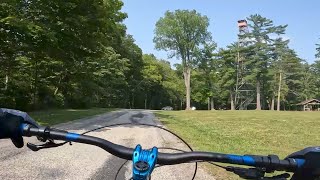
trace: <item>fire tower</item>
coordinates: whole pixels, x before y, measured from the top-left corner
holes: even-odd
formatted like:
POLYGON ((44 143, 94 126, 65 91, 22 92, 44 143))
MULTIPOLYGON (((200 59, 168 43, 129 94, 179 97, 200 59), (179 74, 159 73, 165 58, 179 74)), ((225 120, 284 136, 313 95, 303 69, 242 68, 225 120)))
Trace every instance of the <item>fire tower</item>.
POLYGON ((239 32, 238 37, 238 45, 237 43, 238 48, 236 61, 237 77, 235 91, 235 108, 239 110, 247 110, 250 104, 254 104, 255 96, 254 86, 251 84, 245 81, 244 77, 249 73, 246 67, 245 66, 245 54, 241 53, 241 49, 247 45, 247 40, 244 36, 245 34, 249 32, 248 25, 246 20, 239 20, 238 23, 239 32))

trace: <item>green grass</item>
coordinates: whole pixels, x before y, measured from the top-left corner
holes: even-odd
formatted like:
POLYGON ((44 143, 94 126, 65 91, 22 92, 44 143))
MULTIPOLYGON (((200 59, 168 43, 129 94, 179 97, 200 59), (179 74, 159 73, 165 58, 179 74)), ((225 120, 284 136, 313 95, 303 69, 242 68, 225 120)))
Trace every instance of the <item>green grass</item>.
POLYGON ((35 119, 38 123, 44 126, 53 125, 70 121, 82 118, 104 113, 109 112, 116 109, 106 108, 94 108, 90 109, 59 109, 53 110, 37 111, 28 113, 31 117, 35 119))
MULTIPOLYGON (((159 111, 156 114, 167 127, 183 137, 188 142, 197 150, 201 150, 235 154, 262 154, 260 155, 276 154, 283 158, 287 155, 293 152, 308 146, 315 146, 320 144, 320 137, 318 133, 320 125, 320 112, 286 112, 264 111, 159 111)), ((235 179, 237 176, 229 176, 230 173, 226 173, 214 168, 212 172, 222 174, 219 179, 235 179)))

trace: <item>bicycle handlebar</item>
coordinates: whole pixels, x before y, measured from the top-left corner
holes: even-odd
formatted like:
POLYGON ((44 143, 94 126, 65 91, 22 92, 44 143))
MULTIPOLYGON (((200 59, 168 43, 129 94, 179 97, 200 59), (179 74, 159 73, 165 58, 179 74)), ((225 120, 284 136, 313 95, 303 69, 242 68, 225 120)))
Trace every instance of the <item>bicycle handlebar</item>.
MULTIPOLYGON (((185 163, 193 161, 208 161, 242 165, 265 168, 272 170, 292 172, 296 171, 305 163, 304 159, 289 158, 281 160, 276 156, 271 155, 267 156, 247 155, 242 156, 238 155, 225 154, 208 152, 204 152, 194 151, 195 152, 173 153, 158 153, 157 163, 163 165, 169 165, 185 163)), ((66 131, 54 130, 42 127, 38 128, 32 127, 26 124, 21 127, 22 134, 29 137, 33 136, 37 136, 46 139, 61 140, 81 143, 93 145, 97 146, 107 151, 111 154, 120 158, 128 160, 132 160, 134 149, 119 145, 103 139, 91 136, 78 134, 74 133, 70 133, 66 131)))

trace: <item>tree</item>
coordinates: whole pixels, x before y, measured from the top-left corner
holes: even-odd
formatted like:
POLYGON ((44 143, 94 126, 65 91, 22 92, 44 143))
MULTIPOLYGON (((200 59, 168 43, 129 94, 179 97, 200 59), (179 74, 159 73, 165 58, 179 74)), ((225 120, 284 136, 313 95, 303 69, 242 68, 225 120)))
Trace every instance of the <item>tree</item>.
POLYGON ((170 104, 176 109, 182 109, 181 104, 183 101, 184 94, 183 87, 183 78, 182 78, 177 74, 175 70, 172 69, 170 64, 169 62, 164 60, 160 60, 160 71, 162 74, 162 80, 161 84, 163 89, 164 94, 163 92, 162 95, 167 98, 165 99, 162 98, 164 103, 170 104), (179 106, 180 103, 180 108, 179 106))
POLYGON ((316 97, 315 96, 315 91, 313 91, 317 88, 315 86, 316 78, 318 77, 315 77, 312 71, 312 66, 311 66, 307 63, 305 61, 303 65, 302 63, 302 90, 300 94, 304 101, 305 100, 316 97))
MULTIPOLYGON (((305 99, 320 97, 320 66, 319 59, 310 65, 301 60, 293 50, 288 47, 288 42, 281 39, 281 35, 284 31, 286 26, 274 26, 271 20, 264 18, 259 15, 253 15, 248 18, 251 32, 239 37, 247 40, 243 47, 239 47, 233 44, 215 53, 216 45, 212 42, 211 35, 208 31, 209 20, 195 11, 179 10, 172 12, 168 12, 157 22, 154 41, 157 49, 163 49, 169 52, 169 57, 175 57, 182 60, 181 64, 176 65, 174 70, 168 61, 162 59, 158 59, 153 55, 142 55, 142 51, 132 36, 126 33, 126 28, 122 21, 128 16, 121 11, 124 2, 117 0, 72 0, 67 2, 43 0, 26 1, 22 0, 3 0, 0 5, 0 106, 25 110, 31 110, 43 108, 69 107, 73 108, 98 107, 123 107, 159 109, 164 106, 170 105, 176 109, 182 109, 184 103, 190 109, 190 96, 197 107, 204 109, 208 105, 218 108, 234 109, 237 100, 235 86, 237 79, 237 55, 239 51, 244 67, 243 76, 250 86, 257 89, 257 101, 262 108, 266 108, 266 101, 271 109, 278 98, 278 109, 287 107, 305 99), (192 87, 193 93, 189 95, 192 87)), ((320 59, 320 46, 318 43, 316 57, 320 59)))
POLYGON ((274 97, 277 96, 277 110, 280 111, 280 107, 281 101, 287 101, 288 94, 290 96, 289 101, 290 100, 294 100, 294 96, 291 96, 289 94, 293 94, 293 92, 298 92, 301 87, 300 81, 302 76, 301 74, 302 70, 301 65, 301 61, 293 50, 288 47, 289 40, 285 40, 285 41, 281 38, 277 38, 274 43, 272 51, 273 51, 271 64, 269 70, 269 77, 270 75, 269 82, 270 92, 272 99, 270 106, 270 110, 274 110, 274 97))
POLYGON ((135 97, 139 92, 139 87, 143 79, 142 74, 143 63, 142 56, 142 51, 139 46, 135 43, 135 41, 131 35, 126 35, 126 36, 122 38, 122 42, 121 46, 122 48, 121 53, 122 57, 127 58, 129 61, 129 69, 126 73, 126 80, 128 83, 126 94, 127 99, 127 103, 130 108, 134 108, 136 107, 135 103, 136 98, 135 97))
POLYGON ((3 1, 0 5, 0 62, 1 60, 0 74, 1 82, 4 78, 4 88, 2 89, 0 103, 5 103, 7 107, 17 107, 21 109, 25 109, 29 108, 29 105, 32 98, 29 92, 33 89, 30 84, 33 84, 33 72, 30 68, 34 68, 34 65, 28 56, 34 52, 32 51, 28 51, 30 48, 30 42, 35 42, 37 39, 30 40, 30 38, 37 36, 39 32, 39 27, 35 24, 24 17, 24 3, 21 1, 14 0, 16 1, 3 1))
POLYGON ((157 109, 170 105, 176 109, 179 109, 179 105, 178 105, 181 100, 183 96, 183 82, 182 78, 178 77, 175 71, 171 68, 170 63, 164 60, 159 60, 152 54, 144 54, 143 59, 144 63, 142 72, 143 74, 143 79, 140 83, 141 90, 141 95, 139 99, 144 99, 144 108, 157 109))
POLYGON ((140 49, 133 46, 133 39, 126 35, 126 28, 121 22, 128 16, 121 11, 123 3, 118 0, 75 0, 66 2, 58 1, 25 1, 17 0, 5 1, 0 4, 0 58, 2 64, 0 71, 1 86, 0 93, 0 103, 9 107, 27 110, 48 107, 88 107, 101 105, 106 106, 126 106, 124 100, 129 98, 124 96, 130 80, 122 77, 129 74, 129 68, 132 72, 140 66, 133 66, 134 62, 141 60, 142 53, 140 49))
POLYGON ((230 102, 230 108, 231 110, 235 110, 234 96, 234 88, 236 85, 237 78, 236 65, 236 59, 238 50, 236 44, 233 44, 229 46, 228 45, 227 49, 220 49, 218 53, 217 52, 218 63, 217 70, 216 72, 218 76, 218 84, 220 88, 219 95, 220 93, 220 98, 229 100, 230 102))
POLYGON ((216 92, 217 84, 217 75, 216 71, 217 67, 217 62, 214 56, 214 52, 216 48, 216 44, 214 43, 210 43, 212 44, 205 44, 201 50, 200 48, 198 54, 197 52, 196 60, 194 66, 194 71, 193 71, 191 79, 193 92, 192 99, 200 103, 207 103, 208 105, 208 109, 214 109, 214 99, 217 95, 217 90, 216 92))
POLYGON ((312 71, 315 82, 315 90, 314 88, 316 96, 318 99, 320 96, 320 77, 319 79, 320 75, 320 60, 316 60, 311 66, 312 66, 312 71))
POLYGON ((141 84, 142 84, 145 96, 144 98, 145 100, 144 104, 144 108, 147 109, 148 107, 148 96, 150 100, 151 98, 152 100, 152 94, 155 94, 157 90, 156 89, 157 85, 158 85, 161 83, 162 77, 160 73, 159 66, 158 62, 156 58, 153 54, 149 55, 143 55, 143 59, 144 63, 143 70, 142 69, 143 79, 141 80, 141 84))
POLYGON ((270 109, 273 110, 274 108, 274 97, 276 93, 277 95, 277 111, 280 111, 281 89, 282 91, 283 87, 285 84, 283 81, 285 71, 288 65, 290 65, 285 62, 285 59, 289 52, 288 44, 289 42, 288 40, 284 41, 283 40, 282 38, 277 38, 274 43, 273 55, 273 59, 274 59, 271 66, 273 67, 271 71, 274 75, 273 74, 274 79, 273 79, 276 84, 277 82, 277 85, 275 89, 273 85, 272 99, 270 109), (278 91, 277 92, 277 93, 274 92, 278 91))
POLYGON ((284 34, 287 25, 283 26, 274 26, 272 20, 265 18, 260 15, 256 14, 252 15, 248 18, 249 24, 250 32, 245 34, 240 38, 244 38, 248 40, 249 44, 253 48, 253 52, 252 56, 248 60, 246 66, 251 69, 252 73, 245 78, 249 81, 255 82, 256 86, 256 98, 257 98, 256 102, 257 104, 256 109, 261 111, 261 89, 265 84, 267 77, 267 70, 270 64, 271 49, 270 48, 275 40, 272 36, 284 34))
POLYGON ((194 10, 191 11, 187 10, 177 10, 174 12, 167 11, 164 16, 157 21, 156 25, 154 41, 156 49, 170 51, 169 57, 174 57, 181 58, 183 67, 183 71, 186 89, 186 109, 189 110, 190 108, 190 99, 191 93, 190 82, 191 70, 194 63, 196 50, 202 45, 211 40, 211 35, 208 31, 209 21, 208 17, 202 15, 194 10))
MULTIPOLYGON (((312 66, 313 66, 313 72, 315 77, 320 77, 320 60, 316 60, 312 66)), ((316 82, 317 92, 316 90, 317 94, 317 97, 320 97, 320 79, 318 78, 316 78, 316 82)), ((316 58, 320 58, 320 44, 316 44, 317 48, 316 46, 316 58)))
POLYGON ((316 56, 315 54, 316 58, 320 58, 320 44, 316 44, 317 48, 316 46, 316 56))

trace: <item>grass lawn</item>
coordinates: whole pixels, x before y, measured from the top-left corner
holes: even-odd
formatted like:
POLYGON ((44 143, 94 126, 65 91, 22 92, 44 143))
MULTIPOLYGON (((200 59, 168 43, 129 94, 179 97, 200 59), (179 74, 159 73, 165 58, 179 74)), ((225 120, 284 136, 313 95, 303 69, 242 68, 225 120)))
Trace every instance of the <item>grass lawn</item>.
POLYGON ((108 108, 94 108, 90 109, 59 109, 53 110, 37 111, 28 113, 31 117, 35 119, 38 123, 45 126, 57 124, 82 118, 91 116, 104 113, 109 112, 116 109, 108 108))
MULTIPOLYGON (((318 133, 320 125, 320 112, 287 112, 265 111, 158 111, 156 114, 159 118, 167 127, 183 137, 196 150, 212 151, 217 152, 235 154, 259 154, 261 155, 276 154, 283 158, 287 155, 293 152, 308 146, 313 146, 320 145, 320 137, 318 133)), ((216 168, 210 170, 215 174, 217 179, 237 179, 232 174, 216 168)))

